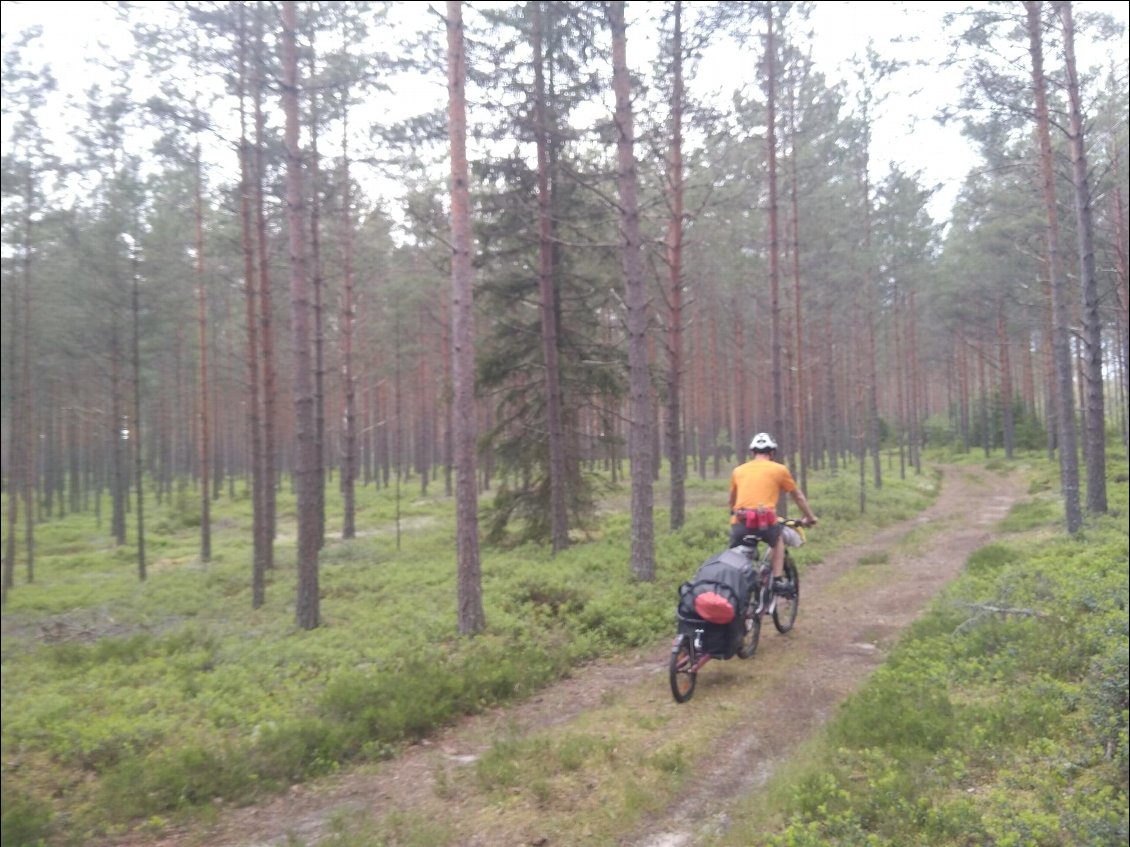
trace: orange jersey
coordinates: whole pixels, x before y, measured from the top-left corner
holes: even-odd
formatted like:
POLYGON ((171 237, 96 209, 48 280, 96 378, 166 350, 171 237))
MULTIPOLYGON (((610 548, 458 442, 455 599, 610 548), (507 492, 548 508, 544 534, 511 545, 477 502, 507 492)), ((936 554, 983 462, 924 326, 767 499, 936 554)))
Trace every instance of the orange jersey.
POLYGON ((787 467, 775 461, 762 459, 757 459, 744 463, 733 470, 731 478, 731 500, 733 509, 755 509, 759 507, 776 509, 781 492, 793 492, 797 490, 796 483, 787 467))

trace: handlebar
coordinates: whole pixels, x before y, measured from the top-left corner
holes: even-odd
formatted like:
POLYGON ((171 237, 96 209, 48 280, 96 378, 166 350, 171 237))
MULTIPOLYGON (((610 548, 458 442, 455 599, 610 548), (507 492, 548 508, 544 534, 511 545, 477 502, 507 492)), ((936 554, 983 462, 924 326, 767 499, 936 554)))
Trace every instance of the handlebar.
MULTIPOLYGON (((795 529, 801 529, 813 526, 817 522, 815 518, 810 521, 806 518, 802 518, 796 519, 777 516, 777 523, 795 529)), ((750 510, 744 509, 731 509, 731 515, 737 517, 740 522, 750 510)))
POLYGON ((800 529, 809 528, 815 525, 815 521, 810 521, 806 518, 792 519, 779 518, 778 523, 796 529, 800 529))

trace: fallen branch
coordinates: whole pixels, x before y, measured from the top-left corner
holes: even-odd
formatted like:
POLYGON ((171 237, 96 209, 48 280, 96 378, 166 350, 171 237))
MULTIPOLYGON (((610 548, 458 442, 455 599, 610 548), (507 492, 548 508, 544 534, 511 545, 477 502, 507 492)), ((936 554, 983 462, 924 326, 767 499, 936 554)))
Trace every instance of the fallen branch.
POLYGON ((963 603, 957 604, 966 608, 975 609, 981 612, 1003 614, 1007 615, 1012 614, 1023 616, 1043 618, 1054 617, 1051 615, 1031 609, 1013 608, 999 607, 985 604, 963 603))
POLYGON ((959 625, 954 631, 956 635, 990 614, 1007 615, 1015 615, 1023 617, 1050 618, 1061 623, 1065 622, 1062 618, 1032 609, 1002 607, 985 604, 967 603, 955 603, 955 605, 968 609, 976 610, 976 614, 959 625))

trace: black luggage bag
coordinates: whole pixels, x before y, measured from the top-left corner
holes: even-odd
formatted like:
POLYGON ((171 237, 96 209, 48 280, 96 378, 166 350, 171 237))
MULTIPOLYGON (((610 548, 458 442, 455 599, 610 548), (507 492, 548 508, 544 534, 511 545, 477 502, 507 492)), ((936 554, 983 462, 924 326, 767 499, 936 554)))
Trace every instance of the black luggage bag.
POLYGON ((756 582, 755 570, 747 556, 735 549, 728 549, 708 559, 700 566, 693 579, 682 584, 676 613, 679 633, 693 636, 701 630, 701 650, 716 658, 729 659, 735 654, 744 632, 744 612, 756 582), (704 618, 701 613, 703 595, 717 595, 708 598, 713 606, 718 607, 718 598, 723 598, 731 607, 733 614, 732 619, 725 623, 716 623, 704 618))

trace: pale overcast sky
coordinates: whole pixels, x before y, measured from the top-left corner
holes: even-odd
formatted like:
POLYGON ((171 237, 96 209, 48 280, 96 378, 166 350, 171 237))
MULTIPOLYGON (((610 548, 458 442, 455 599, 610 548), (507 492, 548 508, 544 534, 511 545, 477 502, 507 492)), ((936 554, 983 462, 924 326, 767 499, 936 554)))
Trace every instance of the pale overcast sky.
MULTIPOLYGON (((862 55, 870 39, 879 55, 895 58, 926 60, 928 67, 902 73, 889 84, 889 96, 876 120, 872 159, 876 175, 885 172, 890 161, 909 171, 922 171, 926 182, 944 186, 930 209, 938 217, 945 216, 966 173, 976 164, 976 158, 962 137, 956 124, 942 128, 932 119, 940 108, 957 100, 960 75, 957 70, 943 71, 939 65, 947 50, 941 20, 945 11, 964 9, 969 3, 939 2, 845 2, 822 0, 816 3, 810 24, 816 33, 812 59, 830 80, 850 75, 847 66, 853 55, 862 55), (915 44, 893 44, 896 38, 917 35, 915 44)), ((2 2, 5 50, 13 34, 35 23, 43 26, 44 53, 63 89, 79 95, 93 78, 85 60, 90 56, 109 55, 128 49, 130 43, 120 24, 115 23, 113 10, 100 2, 2 2)), ((752 72, 752 63, 721 54, 704 59, 699 76, 705 82, 739 83, 745 71, 752 72)), ((1075 2, 1077 13, 1099 9, 1126 23, 1130 6, 1127 2, 1075 2)), ((638 69, 652 59, 652 46, 629 33, 629 63, 638 69)), ((444 81, 438 80, 417 99, 432 97, 442 103, 444 81)), ((401 4, 400 12, 423 10, 423 4, 401 4)), ((1081 62, 1099 60, 1080 45, 1081 62)), ((629 10, 654 12, 653 8, 629 2, 629 10)), ((1127 54, 1125 36, 1119 49, 1124 60, 1127 54)))

